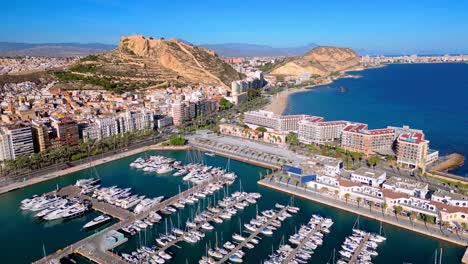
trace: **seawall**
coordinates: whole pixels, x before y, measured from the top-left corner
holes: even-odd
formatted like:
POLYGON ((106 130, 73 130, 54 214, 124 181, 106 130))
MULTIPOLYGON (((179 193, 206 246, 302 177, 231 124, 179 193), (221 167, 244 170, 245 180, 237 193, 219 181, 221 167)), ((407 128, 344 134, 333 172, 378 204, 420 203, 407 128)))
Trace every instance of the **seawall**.
POLYGON ((133 155, 143 152, 151 150, 187 150, 191 148, 189 145, 181 146, 163 146, 154 145, 150 146, 147 146, 116 154, 111 156, 95 160, 91 162, 84 163, 76 166, 61 170, 56 171, 37 177, 28 179, 28 180, 21 182, 14 183, 6 186, 0 187, 0 194, 13 191, 19 189, 42 182, 50 180, 70 174, 76 172, 86 169, 90 167, 102 164, 127 157, 133 155))

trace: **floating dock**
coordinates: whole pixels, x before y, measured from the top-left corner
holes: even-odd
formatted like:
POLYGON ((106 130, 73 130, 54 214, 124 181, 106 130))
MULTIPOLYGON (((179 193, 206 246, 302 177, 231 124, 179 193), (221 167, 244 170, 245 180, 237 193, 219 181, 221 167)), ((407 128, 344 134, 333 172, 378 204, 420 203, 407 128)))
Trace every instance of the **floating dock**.
POLYGON ((276 219, 279 215, 285 212, 289 207, 288 205, 274 215, 273 217, 269 218, 267 222, 259 228, 247 238, 243 241, 237 245, 237 246, 221 259, 215 263, 222 264, 220 263, 225 263, 229 258, 232 255, 244 247, 249 242, 254 238, 265 228, 270 225, 272 221, 276 219))

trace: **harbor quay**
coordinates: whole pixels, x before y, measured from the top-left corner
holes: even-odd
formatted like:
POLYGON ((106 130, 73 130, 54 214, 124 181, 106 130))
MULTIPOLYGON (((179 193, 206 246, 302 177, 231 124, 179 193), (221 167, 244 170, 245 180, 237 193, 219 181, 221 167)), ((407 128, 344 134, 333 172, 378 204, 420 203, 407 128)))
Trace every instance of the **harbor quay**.
POLYGON ((28 179, 24 181, 15 183, 0 187, 0 194, 13 191, 19 189, 36 184, 42 182, 47 181, 83 170, 88 169, 88 168, 120 159, 140 153, 147 151, 156 150, 189 150, 191 146, 167 146, 151 145, 115 154, 109 157, 102 158, 75 166, 64 169, 51 172, 43 175, 28 179))
POLYGON ((468 236, 461 232, 457 234, 452 233, 437 225, 425 224, 415 221, 411 221, 405 217, 399 217, 374 209, 370 209, 364 206, 359 206, 351 201, 346 202, 341 200, 338 200, 337 197, 328 197, 312 189, 308 189, 298 186, 291 185, 284 182, 280 182, 268 177, 257 182, 259 185, 265 187, 309 200, 330 206, 366 217, 374 220, 383 222, 402 228, 429 236, 465 247, 468 245, 468 236))
MULTIPOLYGON (((224 184, 223 180, 219 178, 213 178, 205 182, 195 186, 165 200, 155 205, 148 210, 137 214, 128 212, 125 213, 116 207, 111 205, 102 205, 101 202, 97 203, 98 208, 96 210, 104 212, 121 219, 121 221, 114 224, 100 231, 100 232, 85 238, 56 252, 34 262, 34 264, 51 263, 50 260, 58 260, 73 253, 77 253, 97 263, 103 264, 106 263, 128 263, 119 256, 109 251, 102 248, 102 244, 106 234, 112 231, 115 231, 136 221, 148 217, 151 211, 159 211, 168 206, 172 205, 181 199, 184 199, 188 197, 198 190, 202 190, 210 184, 219 181, 224 184)), ((77 195, 77 189, 73 186, 68 186, 57 191, 57 194, 71 195, 75 195, 74 197, 81 199, 88 199, 93 202, 94 199, 84 195, 77 195)), ((115 247, 121 244, 116 244, 115 247)))

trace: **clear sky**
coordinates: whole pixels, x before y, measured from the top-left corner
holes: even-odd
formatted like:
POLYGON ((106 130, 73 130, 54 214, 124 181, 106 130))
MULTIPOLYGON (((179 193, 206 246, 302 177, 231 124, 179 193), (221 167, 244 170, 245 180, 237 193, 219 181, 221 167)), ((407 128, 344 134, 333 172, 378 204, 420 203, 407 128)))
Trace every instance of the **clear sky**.
POLYGON ((117 44, 121 35, 140 34, 153 37, 180 38, 195 44, 216 43, 240 43, 263 44, 278 47, 290 47, 313 43, 349 47, 362 51, 410 53, 415 52, 439 52, 446 53, 468 52, 468 0, 425 0, 390 0, 386 1, 348 0, 339 1, 327 0, 271 0, 267 1, 253 0, 192 0, 139 0, 129 1, 107 0, 3 0, 0 8, 1 20, 0 41, 40 43, 47 42, 79 42, 83 43, 96 42, 117 44))

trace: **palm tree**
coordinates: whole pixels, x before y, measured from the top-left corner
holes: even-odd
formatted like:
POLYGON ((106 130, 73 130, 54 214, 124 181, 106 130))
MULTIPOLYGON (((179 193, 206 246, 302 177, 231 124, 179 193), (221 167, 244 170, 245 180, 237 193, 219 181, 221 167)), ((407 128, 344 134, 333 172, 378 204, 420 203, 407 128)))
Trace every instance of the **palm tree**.
POLYGON ((344 195, 346 204, 348 203, 348 198, 349 200, 350 194, 349 193, 345 193, 344 195))
POLYGON ((464 232, 467 228, 467 225, 464 221, 463 223, 462 221, 461 226, 463 229, 464 232))
POLYGON ((384 217, 384 211, 388 208, 388 204, 385 202, 381 205, 382 210, 382 214, 384 217))
POLYGON ((408 216, 409 216, 409 218, 413 225, 414 225, 413 220, 417 217, 417 213, 413 211, 411 211, 408 216))
POLYGON ((396 218, 398 219, 398 214, 400 214, 403 210, 403 208, 402 207, 398 205, 394 205, 393 207, 396 218))
POLYGON ((324 193, 328 192, 328 188, 327 187, 323 187, 322 186, 321 191, 324 193))
POLYGON ((359 196, 356 200, 358 205, 358 209, 360 206, 360 204, 362 200, 361 196, 360 198, 359 196))
POLYGON ((337 190, 334 191, 335 195, 335 201, 338 197, 339 191, 337 190))
POLYGON ((369 207, 369 211, 371 212, 372 207, 374 204, 374 202, 373 201, 369 201, 368 203, 369 207))

